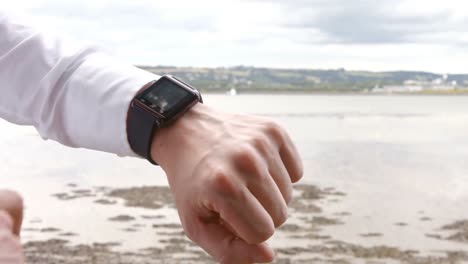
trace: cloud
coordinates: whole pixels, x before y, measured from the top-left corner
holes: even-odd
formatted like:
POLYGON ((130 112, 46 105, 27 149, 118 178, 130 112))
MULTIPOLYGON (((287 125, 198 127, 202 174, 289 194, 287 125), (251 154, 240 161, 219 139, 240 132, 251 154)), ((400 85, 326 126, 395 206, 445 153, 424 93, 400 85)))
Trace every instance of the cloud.
POLYGON ((452 36, 468 33, 467 23, 468 13, 457 14, 460 4, 468 9, 468 5, 457 1, 458 6, 454 6, 456 0, 445 0, 447 5, 428 4, 427 1, 409 0, 376 1, 372 0, 295 0, 219 1, 201 0, 193 2, 178 0, 168 2, 143 0, 135 1, 117 0, 113 1, 103 0, 98 1, 90 0, 73 1, 44 0, 32 7, 29 12, 37 15, 57 17, 67 21, 79 20, 77 21, 104 32, 117 29, 128 32, 136 29, 150 32, 171 30, 179 33, 192 32, 208 32, 226 37, 226 31, 233 37, 229 40, 244 43, 258 43, 264 40, 281 38, 307 44, 377 44, 427 42, 457 43, 458 39, 452 36), (432 40, 431 35, 435 36, 432 40))
POLYGON ((213 30, 213 16, 208 12, 183 15, 187 12, 182 12, 178 11, 176 6, 166 5, 160 5, 155 1, 134 1, 116 0, 111 2, 107 1, 93 1, 89 0, 73 1, 66 1, 50 0, 30 8, 30 13, 42 16, 50 16, 62 18, 69 20, 78 20, 82 22, 92 23, 101 27, 113 28, 117 28, 123 31, 139 28, 167 29, 189 31, 204 31, 213 30))
MULTIPOLYGON (((466 17, 453 21, 454 9, 435 7, 424 12, 418 12, 421 8, 413 10, 414 6, 408 6, 408 1, 400 0, 387 1, 361 0, 350 1, 346 0, 330 0, 324 1, 318 0, 302 1, 295 0, 286 2, 277 1, 285 10, 285 18, 281 24, 286 28, 300 28, 304 30, 312 29, 320 31, 324 36, 325 40, 316 41, 312 37, 308 42, 355 44, 377 44, 421 42, 423 40, 430 42, 430 34, 439 35, 446 32, 463 33, 468 33, 466 26, 466 17)), ((452 43, 457 40, 452 38, 446 39, 434 38, 433 41, 438 42, 443 41, 452 43)), ((428 6, 427 2, 420 2, 420 6, 428 6)))
POLYGON ((35 17, 38 25, 48 31, 56 31, 78 42, 85 40, 105 47, 127 61, 139 64, 153 64, 203 66, 228 66, 242 64, 259 66, 319 68, 344 68, 378 70, 407 69, 413 70, 450 71, 464 71, 467 59, 468 27, 468 4, 463 0, 430 1, 424 0, 391 0, 387 1, 367 0, 207 0, 188 1, 184 0, 159 1, 149 0, 90 0, 70 1, 48 0, 16 0, 11 3, 35 17))

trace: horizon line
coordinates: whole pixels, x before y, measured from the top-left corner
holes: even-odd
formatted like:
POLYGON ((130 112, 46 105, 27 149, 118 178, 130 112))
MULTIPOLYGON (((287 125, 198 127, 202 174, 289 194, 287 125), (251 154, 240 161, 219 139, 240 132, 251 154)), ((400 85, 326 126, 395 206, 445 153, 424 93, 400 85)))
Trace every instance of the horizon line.
POLYGON ((425 70, 383 70, 379 71, 375 70, 351 69, 346 69, 345 67, 331 68, 296 68, 292 67, 288 68, 284 67, 264 66, 243 65, 223 66, 186 66, 164 65, 159 65, 137 64, 133 65, 140 68, 154 68, 158 67, 165 68, 163 67, 170 68, 192 68, 192 69, 196 68, 205 69, 222 69, 222 68, 226 69, 243 67, 244 68, 264 69, 283 70, 295 70, 299 71, 303 70, 308 71, 315 71, 313 70, 322 71, 337 71, 341 70, 351 72, 359 72, 382 73, 407 72, 411 72, 426 73, 438 75, 468 75, 468 73, 442 73, 425 70))

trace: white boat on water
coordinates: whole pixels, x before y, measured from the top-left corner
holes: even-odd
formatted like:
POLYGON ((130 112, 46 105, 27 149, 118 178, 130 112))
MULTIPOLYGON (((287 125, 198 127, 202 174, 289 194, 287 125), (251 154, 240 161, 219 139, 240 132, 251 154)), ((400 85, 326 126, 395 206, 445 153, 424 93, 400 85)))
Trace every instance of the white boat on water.
POLYGON ((227 94, 231 96, 236 96, 237 94, 237 90, 235 88, 231 88, 229 92, 227 94))

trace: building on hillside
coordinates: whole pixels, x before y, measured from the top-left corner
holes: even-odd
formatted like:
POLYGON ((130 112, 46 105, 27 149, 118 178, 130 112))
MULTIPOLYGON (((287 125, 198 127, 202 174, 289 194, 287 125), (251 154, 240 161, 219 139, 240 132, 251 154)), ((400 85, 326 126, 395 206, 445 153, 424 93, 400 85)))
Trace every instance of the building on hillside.
POLYGON ((417 85, 388 85, 380 88, 380 87, 372 89, 372 92, 377 93, 399 93, 418 92, 423 91, 423 86, 417 85))

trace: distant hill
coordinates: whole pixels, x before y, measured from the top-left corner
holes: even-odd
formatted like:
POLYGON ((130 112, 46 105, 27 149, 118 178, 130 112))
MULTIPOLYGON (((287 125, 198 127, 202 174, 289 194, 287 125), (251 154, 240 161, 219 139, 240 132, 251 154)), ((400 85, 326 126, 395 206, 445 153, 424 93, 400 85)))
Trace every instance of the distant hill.
POLYGON ((242 66, 226 68, 203 68, 156 66, 152 67, 148 66, 138 66, 141 68, 160 75, 165 74, 171 74, 189 82, 202 91, 226 91, 235 87, 238 91, 253 92, 259 91, 269 92, 280 91, 303 92, 357 92, 370 90, 376 87, 403 85, 408 82, 423 84, 431 84, 435 81, 454 84, 454 89, 458 88, 463 89, 468 86, 468 74, 457 74, 444 76, 444 75, 426 72, 399 71, 391 72, 349 71, 342 69, 323 70, 291 69, 279 69, 246 67, 242 66))

